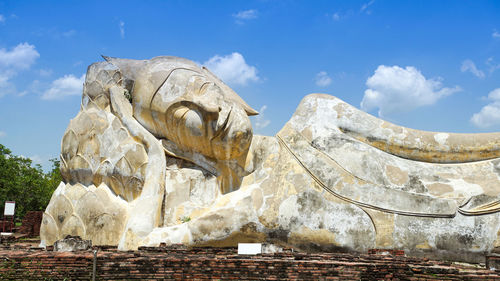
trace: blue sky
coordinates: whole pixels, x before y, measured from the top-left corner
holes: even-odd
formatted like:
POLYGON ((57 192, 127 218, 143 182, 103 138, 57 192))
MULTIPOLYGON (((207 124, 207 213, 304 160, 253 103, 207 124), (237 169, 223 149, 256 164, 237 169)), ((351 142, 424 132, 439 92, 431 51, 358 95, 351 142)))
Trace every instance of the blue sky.
POLYGON ((101 59, 100 55, 138 59, 146 59, 161 55, 171 55, 185 57, 207 66, 233 88, 252 106, 263 113, 259 118, 252 117, 255 133, 274 135, 290 118, 303 96, 316 92, 328 93, 372 114, 400 125, 423 130, 470 133, 500 131, 500 2, 496 1, 156 1, 4 1, 0 2, 0 143, 10 148, 14 154, 27 156, 49 168, 48 159, 58 157, 61 138, 69 122, 79 111, 82 83, 88 65, 101 59))

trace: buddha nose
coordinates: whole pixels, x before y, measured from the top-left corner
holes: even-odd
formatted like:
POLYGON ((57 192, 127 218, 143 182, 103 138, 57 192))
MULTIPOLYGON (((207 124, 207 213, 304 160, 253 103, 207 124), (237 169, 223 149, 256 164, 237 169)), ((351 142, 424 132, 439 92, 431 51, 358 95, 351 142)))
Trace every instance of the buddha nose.
POLYGON ((217 114, 223 109, 219 106, 215 105, 208 104, 210 105, 205 105, 204 108, 207 112, 215 114, 217 114))

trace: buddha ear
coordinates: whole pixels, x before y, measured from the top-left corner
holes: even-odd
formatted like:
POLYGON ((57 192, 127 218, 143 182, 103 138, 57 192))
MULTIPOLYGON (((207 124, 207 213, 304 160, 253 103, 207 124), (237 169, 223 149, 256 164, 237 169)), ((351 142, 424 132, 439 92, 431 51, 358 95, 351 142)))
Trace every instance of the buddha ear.
POLYGON ((247 104, 245 102, 246 107, 245 105, 244 108, 248 116, 254 116, 259 114, 259 112, 252 108, 247 104))
POLYGON ((248 116, 252 116, 260 114, 259 113, 259 112, 252 108, 235 92, 221 80, 216 76, 212 73, 207 68, 203 66, 202 69, 206 75, 212 79, 216 84, 218 86, 223 90, 223 93, 226 98, 242 106, 248 116))

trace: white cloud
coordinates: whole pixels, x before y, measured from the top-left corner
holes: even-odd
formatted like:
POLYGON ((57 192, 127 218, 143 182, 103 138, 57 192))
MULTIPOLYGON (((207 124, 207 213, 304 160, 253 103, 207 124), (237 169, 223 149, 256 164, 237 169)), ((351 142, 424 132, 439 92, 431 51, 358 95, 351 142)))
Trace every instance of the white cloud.
POLYGON ((52 75, 53 71, 50 69, 41 69, 38 71, 40 76, 44 77, 48 77, 48 76, 52 75))
POLYGON ((322 71, 317 74, 316 75, 315 81, 316 85, 321 87, 325 87, 331 84, 332 80, 325 71, 322 71))
POLYGON ((0 16, 0 22, 3 22, 1 23, 5 22, 5 18, 1 13, 0 16))
POLYGON ((337 11, 333 13, 327 13, 326 16, 327 18, 332 20, 334 21, 338 21, 345 20, 349 18, 355 14, 356 13, 352 10, 348 10, 344 11, 337 11))
POLYGON ((4 48, 0 49, 0 68, 11 68, 14 70, 22 70, 29 69, 30 67, 40 55, 36 50, 34 45, 31 45, 27 43, 21 43, 9 51, 4 48))
POLYGON ((49 157, 45 156, 41 156, 37 154, 27 157, 23 155, 18 155, 23 158, 30 159, 33 167, 37 165, 40 165, 45 172, 51 171, 50 170, 52 166, 49 160, 49 157))
POLYGON ((260 114, 255 117, 255 124, 256 132, 257 132, 262 129, 263 129, 269 125, 271 121, 267 119, 265 119, 265 115, 264 113, 267 108, 267 105, 264 105, 260 108, 259 113, 260 114))
POLYGON ((375 1, 376 0, 372 0, 368 2, 364 4, 363 4, 360 10, 362 12, 366 11, 367 14, 369 14, 372 12, 368 10, 367 10, 375 1))
POLYGON ((35 46, 27 43, 21 43, 16 46, 10 50, 4 48, 0 49, 0 97, 8 93, 13 93, 16 91, 14 85, 9 81, 14 77, 20 72, 28 69, 34 64, 36 60, 40 55, 36 50, 35 46))
POLYGON ((3 137, 7 136, 5 135, 7 134, 3 131, 0 131, 0 138, 3 137))
POLYGON ((72 29, 70 30, 69 30, 65 32, 62 33, 62 36, 67 37, 71 37, 76 34, 76 31, 72 29))
POLYGON ((486 61, 486 65, 489 66, 489 70, 490 74, 494 72, 498 69, 500 69, 500 64, 498 64, 495 62, 493 57, 489 57, 486 61))
POLYGON ((257 69, 253 66, 248 65, 245 61, 244 57, 239 53, 235 52, 231 54, 224 56, 215 55, 207 61, 203 63, 208 69, 214 73, 221 79, 228 84, 237 85, 245 85, 249 82, 256 82, 260 80, 257 74, 257 69))
POLYGON ((41 165, 43 161, 41 157, 38 155, 34 155, 29 157, 31 159, 33 164, 39 164, 41 165))
POLYGON ((486 128, 491 127, 495 125, 500 125, 500 88, 497 88, 489 93, 488 98, 492 102, 483 107, 478 113, 473 114, 470 120, 473 125, 480 128, 486 128))
POLYGON ((27 85, 26 90, 21 93, 17 94, 21 96, 29 93, 35 94, 41 96, 47 89, 51 87, 52 82, 50 81, 36 79, 27 85))
POLYGON ((468 71, 470 72, 477 77, 484 80, 485 76, 484 72, 478 69, 472 60, 468 59, 466 59, 466 60, 462 62, 461 69, 460 67, 461 72, 465 72, 468 71))
POLYGON ((258 11, 254 9, 249 9, 251 10, 244 10, 232 15, 235 19, 237 24, 242 24, 246 21, 257 18, 258 16, 258 11))
POLYGON ((495 38, 500 38, 500 33, 496 30, 494 30, 492 34, 492 37, 495 38))
POLYGON ((119 25, 120 31, 120 35, 123 40, 125 36, 125 27, 124 29, 125 23, 122 21, 120 21, 119 25))
POLYGON ((378 115, 383 116, 390 113, 408 111, 419 107, 433 104, 442 98, 461 90, 460 87, 448 88, 443 87, 440 78, 426 79, 416 67, 409 66, 404 69, 398 66, 390 66, 380 65, 376 70, 373 76, 368 78, 366 84, 368 88, 365 93, 361 103, 361 108, 366 111, 373 109, 378 108, 378 115))
POLYGON ((47 100, 61 99, 66 96, 77 95, 81 95, 85 78, 85 74, 78 78, 73 75, 65 75, 64 77, 57 79, 53 81, 50 88, 44 92, 41 98, 47 100))

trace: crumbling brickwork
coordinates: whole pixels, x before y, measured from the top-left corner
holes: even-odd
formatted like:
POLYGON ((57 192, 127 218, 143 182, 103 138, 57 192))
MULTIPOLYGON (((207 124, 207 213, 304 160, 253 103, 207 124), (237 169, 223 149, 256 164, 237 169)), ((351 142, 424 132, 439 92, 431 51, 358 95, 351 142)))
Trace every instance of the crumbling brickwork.
MULTIPOLYGON (((138 251, 121 252, 112 247, 103 247, 98 250, 96 264, 96 280, 139 280, 168 279, 187 280, 191 279, 204 280, 232 279, 261 280, 284 280, 288 279, 315 280, 461 280, 500 280, 500 271, 489 270, 484 267, 418 258, 405 257, 401 255, 379 254, 365 254, 327 253, 315 254, 287 251, 279 253, 250 256, 238 255, 236 248, 201 248, 185 249, 181 247, 172 247, 142 248, 138 251)), ((55 252, 38 249, 25 249, 5 248, 0 250, 0 279, 11 280, 73 280, 91 280, 94 256, 92 251, 70 252, 55 252)))

